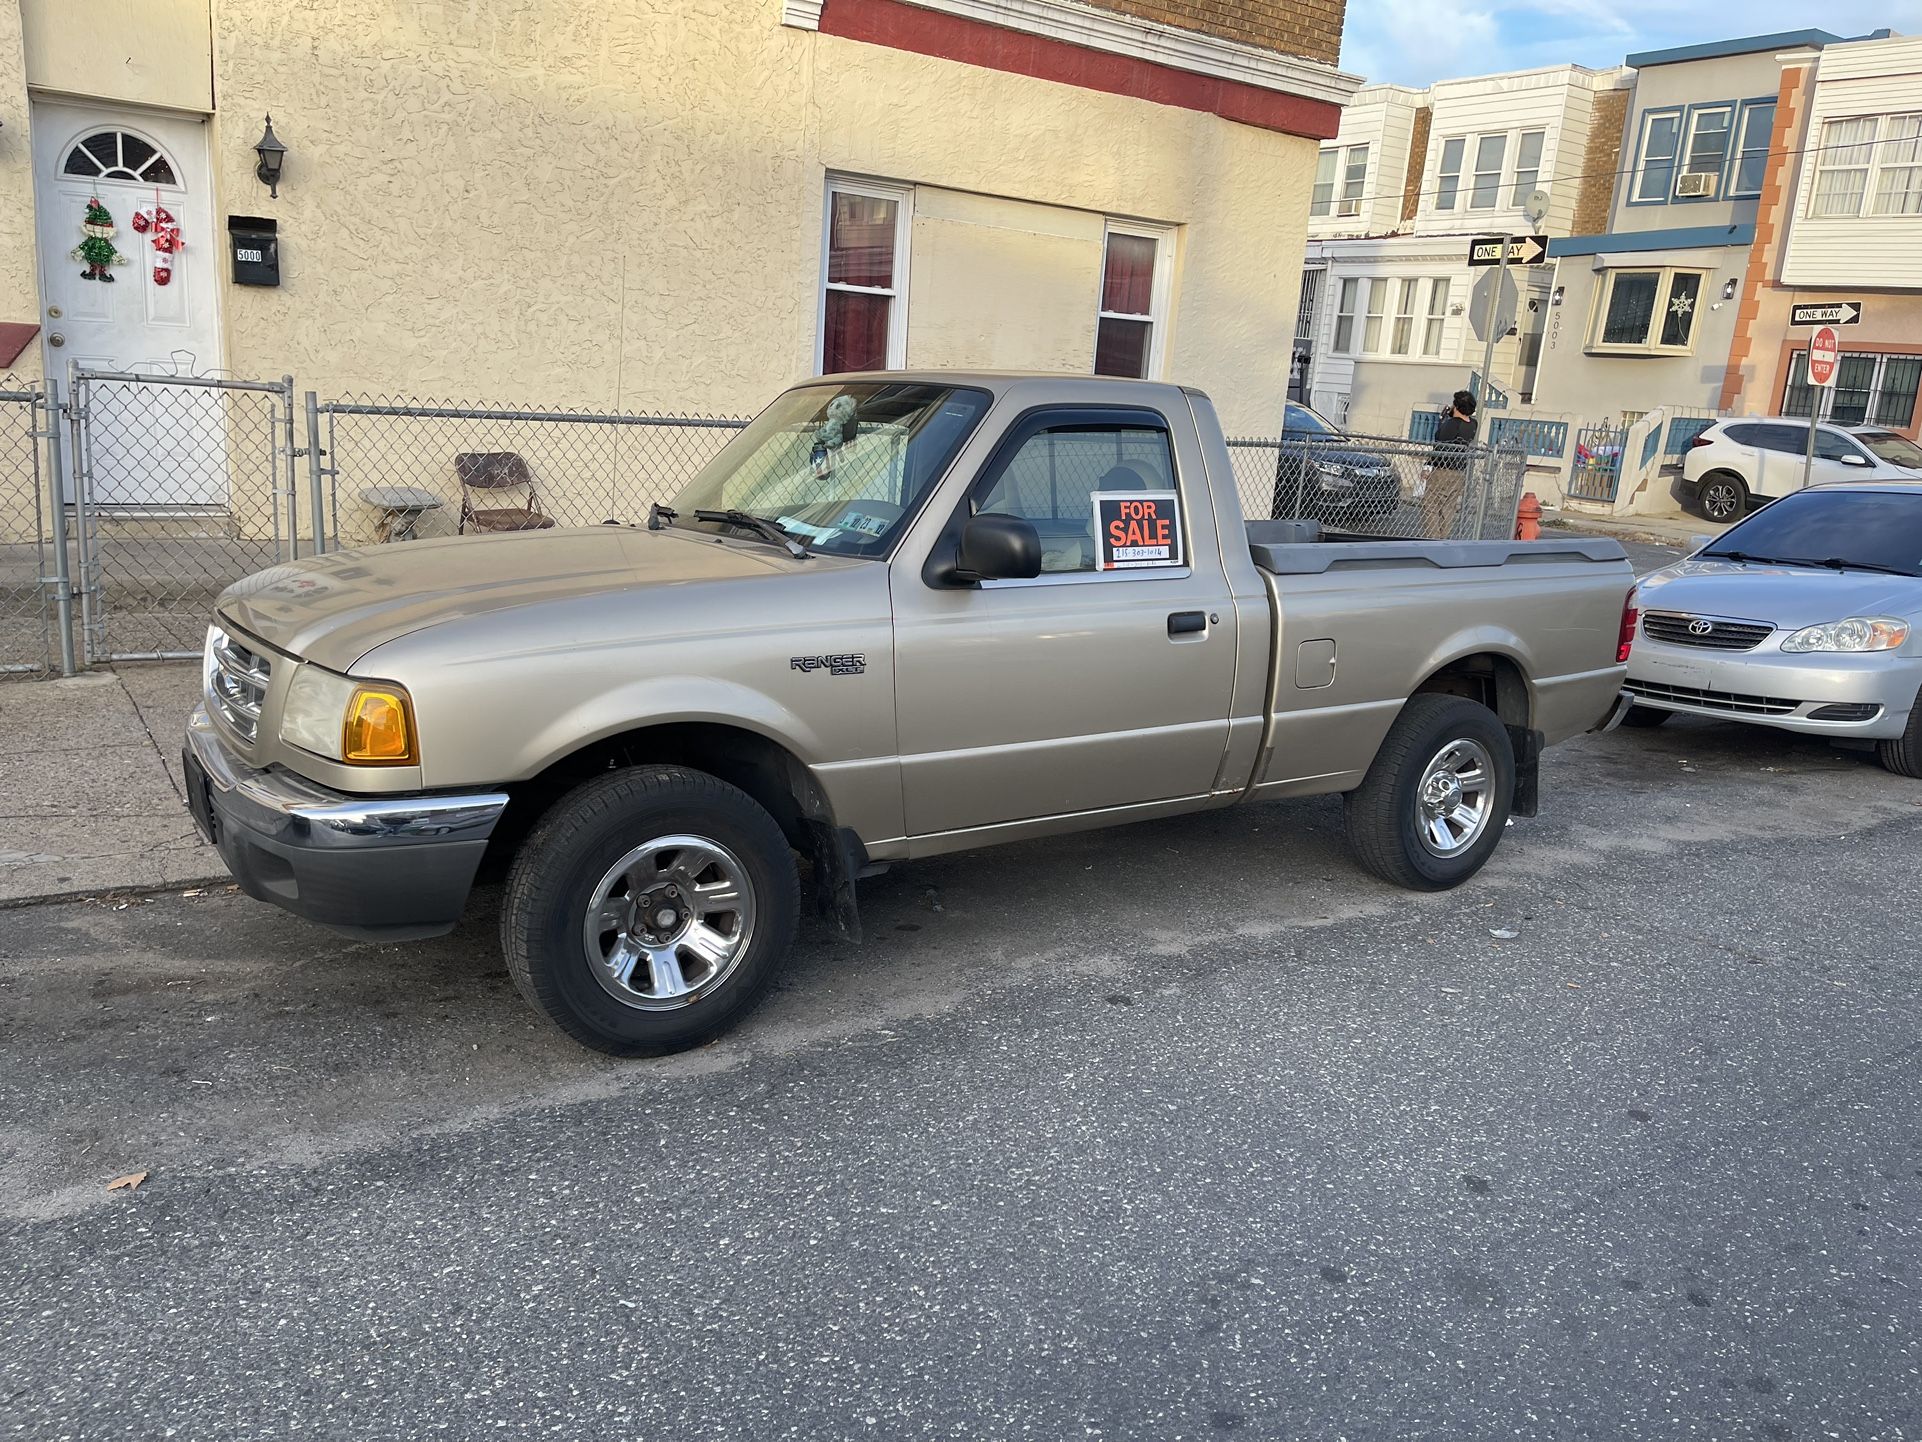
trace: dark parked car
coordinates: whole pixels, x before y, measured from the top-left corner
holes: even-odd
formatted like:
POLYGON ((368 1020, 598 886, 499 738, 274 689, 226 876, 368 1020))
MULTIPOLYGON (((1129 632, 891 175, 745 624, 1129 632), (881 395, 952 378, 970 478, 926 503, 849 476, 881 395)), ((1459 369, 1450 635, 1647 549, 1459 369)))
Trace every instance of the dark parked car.
POLYGON ((1393 531, 1399 518, 1403 487, 1392 457, 1364 448, 1313 409, 1292 401, 1286 405, 1282 441, 1278 457, 1271 517, 1315 519, 1334 529, 1354 532, 1393 531))

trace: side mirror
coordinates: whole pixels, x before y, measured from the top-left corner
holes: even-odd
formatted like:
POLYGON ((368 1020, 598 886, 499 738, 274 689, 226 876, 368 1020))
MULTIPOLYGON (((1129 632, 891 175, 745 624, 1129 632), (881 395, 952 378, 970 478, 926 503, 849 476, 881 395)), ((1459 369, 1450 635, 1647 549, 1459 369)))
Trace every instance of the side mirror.
POLYGON ((981 513, 967 521, 959 543, 956 579, 962 581, 1033 578, 1041 573, 1042 553, 1038 532, 1031 522, 1023 518, 997 513, 981 513))
POLYGON ((1868 458, 1858 453, 1844 453, 1839 458, 1843 464, 1856 467, 1869 467, 1871 463, 1868 458))
POLYGON ((1708 533, 1697 533, 1692 535, 1689 540, 1689 552, 1693 554, 1707 548, 1717 537, 1708 533))

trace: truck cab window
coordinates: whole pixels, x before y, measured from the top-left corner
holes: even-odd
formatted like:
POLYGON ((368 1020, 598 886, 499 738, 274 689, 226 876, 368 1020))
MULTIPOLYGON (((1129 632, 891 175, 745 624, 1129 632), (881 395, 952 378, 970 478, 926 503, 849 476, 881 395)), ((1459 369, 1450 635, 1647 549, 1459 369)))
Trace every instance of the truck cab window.
POLYGON ((1033 522, 1041 540, 1043 574, 1095 570, 1094 493, 1100 491, 1150 491, 1174 489, 1174 465, 1167 431, 1146 425, 1070 425, 1037 430, 983 480, 974 511, 1015 515, 1033 522))

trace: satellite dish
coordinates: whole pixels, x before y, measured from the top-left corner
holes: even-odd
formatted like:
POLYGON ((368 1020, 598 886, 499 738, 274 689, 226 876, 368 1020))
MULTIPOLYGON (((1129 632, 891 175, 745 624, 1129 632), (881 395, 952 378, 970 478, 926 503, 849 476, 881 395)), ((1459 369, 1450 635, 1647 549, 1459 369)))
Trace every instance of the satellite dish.
POLYGON ((1528 198, 1524 207, 1524 213, 1532 225, 1539 226, 1549 209, 1550 197, 1545 189, 1537 189, 1528 198))

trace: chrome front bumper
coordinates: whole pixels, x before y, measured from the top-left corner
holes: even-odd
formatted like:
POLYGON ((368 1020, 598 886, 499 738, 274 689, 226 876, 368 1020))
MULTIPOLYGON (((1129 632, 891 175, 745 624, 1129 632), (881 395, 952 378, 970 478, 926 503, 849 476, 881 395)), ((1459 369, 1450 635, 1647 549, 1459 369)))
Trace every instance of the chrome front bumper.
POLYGON ((187 726, 184 760, 190 809, 203 836, 214 843, 244 892, 314 921, 360 936, 396 939, 442 934, 458 922, 487 842, 509 799, 504 792, 357 798, 327 789, 282 768, 255 769, 231 753, 204 708, 197 708, 187 726))
POLYGON ((1645 633, 1637 637, 1628 666, 1627 688, 1638 705, 1685 714, 1740 721, 1808 734, 1875 740, 1902 736, 1922 685, 1922 658, 1898 655, 1829 653, 1787 654, 1777 650, 1718 652, 1654 642, 1645 633), (1868 714, 1828 716, 1819 714, 1829 707, 1854 708, 1868 714))

